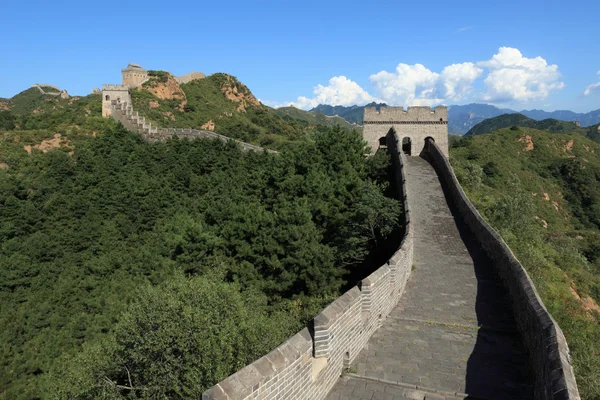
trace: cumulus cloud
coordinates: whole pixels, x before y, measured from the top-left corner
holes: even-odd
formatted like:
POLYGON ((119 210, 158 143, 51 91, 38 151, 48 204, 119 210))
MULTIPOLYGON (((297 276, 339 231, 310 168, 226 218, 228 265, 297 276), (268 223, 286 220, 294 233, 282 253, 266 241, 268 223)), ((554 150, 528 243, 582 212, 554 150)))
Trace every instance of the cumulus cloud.
POLYGON ((368 103, 377 100, 355 82, 344 76, 337 76, 330 79, 328 85, 324 86, 320 84, 313 89, 314 97, 310 98, 303 96, 298 97, 297 101, 288 103, 288 105, 292 105, 298 108, 308 109, 315 107, 319 104, 340 105, 345 106, 368 103))
POLYGON ((477 63, 478 67, 486 67, 490 72, 484 80, 486 89, 482 97, 484 101, 501 103, 512 102, 524 102, 544 99, 549 96, 551 91, 561 89, 566 85, 560 80, 560 75, 557 64, 548 65, 547 61, 541 57, 530 58, 524 57, 517 48, 501 47, 498 52, 490 60, 477 63))
POLYGON ((386 101, 395 104, 420 105, 430 105, 437 104, 447 101, 459 101, 471 92, 473 83, 481 74, 484 70, 467 61, 466 63, 448 65, 439 73, 433 72, 421 64, 409 65, 400 63, 394 72, 383 71, 370 76, 370 81, 380 97, 386 101))
MULTIPOLYGON (((588 85, 584 92, 584 96, 587 96, 594 93, 600 93, 600 80, 599 82, 592 84, 588 85)), ((596 72, 599 76, 600 79, 600 71, 596 72)))
MULTIPOLYGON (((374 101, 383 101, 391 105, 424 105, 429 106, 451 102, 458 102, 468 99, 472 101, 486 101, 492 103, 521 103, 542 100, 548 97, 552 91, 561 89, 566 85, 560 79, 560 75, 557 64, 549 64, 545 59, 539 56, 532 58, 525 57, 517 48, 502 47, 487 61, 457 63, 446 66, 439 72, 433 71, 422 64, 410 64, 401 63, 392 71, 380 71, 368 77, 374 91, 373 95, 345 76, 332 77, 327 86, 318 85, 313 89, 314 97, 299 97, 297 101, 286 104, 306 109, 314 107, 321 103, 333 105, 359 105, 374 101), (479 91, 475 92, 475 84, 480 78, 484 78, 479 91)), ((594 91, 600 91, 600 82, 587 86, 586 95, 594 91)))

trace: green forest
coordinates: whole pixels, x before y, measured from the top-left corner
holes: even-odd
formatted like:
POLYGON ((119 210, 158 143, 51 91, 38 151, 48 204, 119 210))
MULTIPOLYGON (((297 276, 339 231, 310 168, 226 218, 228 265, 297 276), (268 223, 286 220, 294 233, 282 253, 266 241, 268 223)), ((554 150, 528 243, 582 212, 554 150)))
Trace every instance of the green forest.
MULTIPOLYGON (((398 201, 386 196, 389 160, 385 154, 365 159, 366 148, 359 133, 336 128, 322 128, 278 154, 243 152, 232 143, 207 140, 171 140, 165 143, 148 143, 109 120, 88 120, 81 123, 98 125, 93 134, 64 133, 65 144, 45 152, 34 147, 29 155, 23 148, 53 137, 51 129, 0 131, 0 317, 2 352, 0 356, 0 399, 198 398, 201 392, 265 353, 302 328, 324 306, 367 273, 363 259, 398 226, 401 210, 398 201)), ((36 123, 33 116, 26 124, 36 123)))
POLYGON ((578 133, 555 134, 530 128, 514 126, 491 133, 455 139, 450 149, 451 163, 464 190, 482 215, 501 235, 529 273, 548 310, 564 332, 570 348, 579 389, 583 399, 600 399, 600 293, 600 157, 600 145, 578 133))

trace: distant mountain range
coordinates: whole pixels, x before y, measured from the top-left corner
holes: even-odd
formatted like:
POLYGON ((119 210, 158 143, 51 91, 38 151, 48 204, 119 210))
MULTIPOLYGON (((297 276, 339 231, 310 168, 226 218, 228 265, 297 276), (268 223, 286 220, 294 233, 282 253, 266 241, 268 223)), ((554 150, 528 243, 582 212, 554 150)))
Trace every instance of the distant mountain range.
MULTIPOLYGON (((505 114, 514 114, 519 113, 529 118, 536 120, 553 119, 567 121, 579 122, 582 127, 591 126, 600 123, 600 109, 585 113, 576 113, 572 111, 564 110, 559 110, 551 112, 547 112, 542 110, 523 110, 519 112, 511 109, 502 109, 491 105, 474 103, 466 105, 453 105, 449 106, 449 133, 458 134, 464 134, 480 122, 486 119, 496 117, 505 114)), ((341 106, 319 105, 311 110, 332 116, 337 115, 352 123, 362 124, 363 118, 364 107, 371 106, 383 107, 388 106, 384 103, 373 103, 362 106, 353 106, 347 107, 341 106)))

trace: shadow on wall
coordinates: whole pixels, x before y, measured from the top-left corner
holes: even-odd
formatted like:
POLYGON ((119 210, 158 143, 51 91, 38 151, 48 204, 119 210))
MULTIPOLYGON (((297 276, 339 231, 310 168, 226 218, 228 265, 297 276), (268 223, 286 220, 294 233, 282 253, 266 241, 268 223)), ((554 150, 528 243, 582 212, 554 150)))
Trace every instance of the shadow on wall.
POLYGON ((463 220, 448 194, 447 188, 442 184, 447 202, 454 217, 459 232, 473 260, 477 284, 476 310, 478 329, 475 347, 468 359, 465 390, 471 397, 491 400, 510 399, 533 399, 533 373, 530 368, 527 354, 513 314, 512 303, 508 293, 494 267, 493 262, 483 251, 476 239, 463 220))

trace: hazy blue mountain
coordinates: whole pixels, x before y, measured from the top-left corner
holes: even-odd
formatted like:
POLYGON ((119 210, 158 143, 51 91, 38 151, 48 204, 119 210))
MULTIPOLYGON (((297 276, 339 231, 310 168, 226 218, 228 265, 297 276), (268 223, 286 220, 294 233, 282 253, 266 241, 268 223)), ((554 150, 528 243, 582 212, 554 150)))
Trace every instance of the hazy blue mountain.
POLYGON ((374 106, 378 108, 388 106, 384 103, 377 103, 373 102, 362 106, 357 106, 355 105, 347 107, 343 106, 333 106, 324 104, 320 104, 316 107, 310 110, 312 112, 319 112, 329 116, 333 116, 337 115, 343 118, 347 121, 351 123, 356 123, 362 125, 363 121, 364 107, 372 107, 374 106))
MULTIPOLYGON (((512 109, 500 108, 486 104, 473 103, 465 105, 449 105, 449 123, 448 127, 449 133, 458 134, 465 134, 476 125, 486 119, 496 117, 505 114, 519 113, 524 115, 529 118, 536 120, 553 119, 564 121, 578 121, 582 127, 591 126, 600 123, 600 109, 585 113, 577 113, 566 110, 559 110, 552 112, 548 112, 541 110, 525 110, 518 112, 512 109)), ((310 111, 317 111, 330 116, 337 115, 352 123, 362 124, 363 118, 364 106, 349 106, 351 107, 325 105, 321 104, 310 111)), ((365 106, 386 106, 386 103, 371 103, 365 106)))

